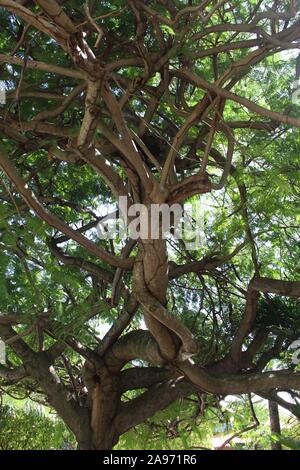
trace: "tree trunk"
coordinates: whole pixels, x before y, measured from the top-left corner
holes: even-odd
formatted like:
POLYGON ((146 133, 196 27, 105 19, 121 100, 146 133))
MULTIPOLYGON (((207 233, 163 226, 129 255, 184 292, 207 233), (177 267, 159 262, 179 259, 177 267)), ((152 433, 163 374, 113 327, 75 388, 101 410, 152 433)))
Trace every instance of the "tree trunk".
POLYGON ((119 436, 114 426, 113 422, 116 415, 118 406, 120 401, 120 387, 118 374, 118 370, 112 370, 108 365, 104 363, 96 369, 95 367, 87 362, 84 369, 84 377, 85 383, 88 389, 88 406, 90 410, 90 429, 91 431, 89 439, 85 439, 85 435, 81 436, 81 442, 78 447, 82 450, 111 450, 118 441, 119 436))
MULTIPOLYGON (((280 420, 279 413, 278 405, 276 402, 269 400, 268 403, 269 410, 270 426, 271 433, 280 436, 281 434, 280 420)), ((271 445, 272 450, 282 450, 281 443, 277 441, 273 442, 272 440, 271 445)))
POLYGON ((133 274, 133 286, 134 292, 143 310, 145 322, 149 330, 158 343, 162 357, 168 361, 175 359, 180 345, 179 339, 169 326, 169 315, 165 309, 167 301, 168 271, 168 256, 166 246, 166 240, 161 239, 147 240, 142 240, 142 244, 139 256, 136 261, 133 274))
POLYGON ((78 445, 77 450, 112 450, 116 442, 108 436, 102 436, 103 438, 100 443, 99 440, 99 435, 95 436, 92 435, 92 436, 91 440, 87 435, 87 440, 84 440, 80 442, 78 442, 78 445), (95 446, 95 442, 98 438, 98 442, 95 446))

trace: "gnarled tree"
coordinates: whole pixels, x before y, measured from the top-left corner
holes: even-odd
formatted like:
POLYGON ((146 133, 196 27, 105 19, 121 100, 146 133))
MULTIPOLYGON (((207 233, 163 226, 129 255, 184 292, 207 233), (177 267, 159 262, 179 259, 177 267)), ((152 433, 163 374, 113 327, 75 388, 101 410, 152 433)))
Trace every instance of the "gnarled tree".
POLYGON ((291 96, 297 62, 289 52, 300 48, 300 18, 296 1, 229 1, 141 0, 94 2, 43 0, 30 1, 0 0, 1 77, 6 88, 6 104, 0 107, 1 228, 1 297, 0 336, 7 346, 7 364, 0 367, 1 387, 7 390, 18 389, 51 406, 75 434, 80 449, 112 449, 121 435, 176 400, 200 392, 202 396, 257 393, 293 410, 277 393, 281 391, 300 390, 300 374, 283 355, 300 332, 295 303, 300 294, 296 206, 300 119, 291 96), (98 240, 94 230, 100 219, 99 207, 108 201, 111 205, 122 195, 130 208, 134 203, 170 205, 196 199, 206 206, 204 243, 190 252, 181 240, 168 239, 98 240), (110 327, 101 339, 96 324, 102 318, 110 327), (279 360, 275 371, 269 369, 270 360, 279 360), (148 328, 141 329, 142 315, 148 328))

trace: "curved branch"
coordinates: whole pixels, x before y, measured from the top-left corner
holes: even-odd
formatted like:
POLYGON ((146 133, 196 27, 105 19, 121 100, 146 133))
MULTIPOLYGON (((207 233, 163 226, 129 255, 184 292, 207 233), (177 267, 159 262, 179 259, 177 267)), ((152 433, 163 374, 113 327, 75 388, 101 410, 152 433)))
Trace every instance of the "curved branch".
POLYGON ((254 321, 256 317, 259 294, 261 292, 268 293, 272 293, 280 295, 300 297, 300 281, 288 281, 276 280, 268 278, 253 278, 249 284, 247 292, 245 312, 234 338, 231 349, 231 357, 238 363, 240 359, 242 352, 241 348, 244 340, 251 330, 254 321))
POLYGON ((69 34, 63 29, 58 28, 43 18, 37 15, 30 10, 21 5, 15 1, 9 0, 0 0, 0 7, 3 7, 22 18, 24 21, 33 26, 47 35, 53 38, 59 42, 66 51, 67 46, 66 42, 69 36, 69 34))
POLYGON ((36 0, 36 2, 40 7, 52 20, 56 25, 64 31, 66 31, 70 34, 74 34, 77 31, 75 26, 71 20, 66 14, 55 0, 36 0))
POLYGON ((296 118, 279 113, 262 107, 247 99, 227 90, 216 85, 208 82, 201 77, 193 73, 187 69, 179 69, 181 70, 172 71, 173 75, 187 80, 191 83, 222 97, 226 99, 229 99, 240 104, 248 109, 253 112, 278 122, 296 127, 300 127, 300 120, 296 118))
POLYGON ((174 401, 192 394, 195 390, 193 386, 189 383, 187 381, 178 379, 179 380, 170 380, 167 382, 162 384, 154 385, 147 391, 138 397, 129 401, 128 403, 123 403, 114 421, 114 425, 120 434, 125 432, 154 415, 157 412, 164 409, 174 401))
POLYGON ((84 247, 91 253, 115 267, 132 268, 134 260, 129 258, 127 259, 120 259, 109 253, 94 243, 78 232, 74 230, 42 206, 39 201, 22 178, 21 178, 16 169, 11 163, 2 150, 0 153, 0 166, 7 175, 28 205, 39 217, 50 225, 63 233, 84 247))
MULTIPOLYGON (((33 69, 44 71, 48 73, 52 73, 70 77, 81 80, 84 78, 82 72, 80 71, 55 65, 33 60, 28 60, 26 64, 26 68, 33 69)), ((17 57, 9 56, 4 54, 0 54, 0 63, 6 63, 15 65, 23 67, 25 62, 17 57)))
POLYGON ((22 366, 21 366, 15 369, 10 369, 2 365, 0 365, 0 378, 6 380, 9 384, 18 382, 27 376, 26 369, 22 366))
POLYGON ((105 270, 99 266, 89 261, 82 258, 78 257, 71 256, 64 254, 62 250, 58 248, 54 240, 53 239, 48 241, 48 246, 52 254, 58 259, 68 266, 75 266, 88 272, 92 274, 109 283, 113 283, 113 273, 105 270))

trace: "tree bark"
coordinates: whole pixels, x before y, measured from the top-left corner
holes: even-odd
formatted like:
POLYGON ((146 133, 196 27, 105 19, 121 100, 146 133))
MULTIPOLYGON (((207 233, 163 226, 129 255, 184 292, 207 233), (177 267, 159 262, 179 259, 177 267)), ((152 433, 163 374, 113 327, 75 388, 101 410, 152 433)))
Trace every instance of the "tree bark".
MULTIPOLYGON (((279 412, 279 408, 277 403, 273 401, 269 400, 268 403, 269 410, 270 426, 271 433, 276 435, 279 436, 281 435, 280 419, 279 412)), ((281 443, 278 441, 273 441, 272 440, 271 445, 272 450, 282 450, 281 443)))

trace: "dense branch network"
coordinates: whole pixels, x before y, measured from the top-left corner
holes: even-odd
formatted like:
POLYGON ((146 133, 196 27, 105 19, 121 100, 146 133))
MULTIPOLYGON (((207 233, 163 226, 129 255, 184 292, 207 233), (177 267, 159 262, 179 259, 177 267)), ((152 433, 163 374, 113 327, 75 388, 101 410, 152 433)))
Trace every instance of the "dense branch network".
MULTIPOLYGON (((66 2, 38 0, 34 2, 1 0, 1 20, 8 31, 14 46, 0 54, 1 73, 8 84, 7 105, 0 108, 0 131, 4 139, 0 149, 0 166, 7 179, 0 197, 4 204, 12 204, 18 216, 34 213, 50 228, 47 246, 59 265, 80 269, 92 282, 91 294, 83 301, 88 313, 76 326, 83 327, 90 319, 119 306, 119 317, 96 347, 79 343, 74 332, 74 323, 66 324, 63 336, 57 334, 57 323, 50 307, 33 320, 20 320, 19 312, 3 312, 0 317, 0 336, 21 360, 22 366, 0 366, 2 385, 36 382, 44 390, 50 403, 74 432, 81 448, 105 448, 115 443, 120 435, 177 399, 196 391, 219 395, 251 393, 273 394, 280 390, 300 389, 300 374, 289 370, 262 372, 271 359, 282 350, 273 345, 266 360, 257 356, 268 338, 267 332, 254 329, 260 293, 292 297, 300 297, 300 282, 260 277, 255 240, 248 218, 246 186, 239 177, 233 156, 242 151, 235 134, 240 129, 265 133, 266 138, 274 138, 285 128, 300 127, 300 120, 287 110, 270 109, 241 94, 239 85, 255 67, 281 52, 300 47, 300 18, 294 2, 274 2, 273 8, 265 8, 262 1, 247 4, 238 19, 238 2, 224 1, 183 2, 130 0, 123 7, 98 14, 95 1, 77 9, 66 2), (226 254, 210 253, 200 260, 182 251, 182 264, 169 261, 166 240, 128 240, 122 250, 93 240, 89 232, 100 220, 90 212, 79 227, 63 219, 55 209, 59 206, 76 210, 79 216, 87 211, 51 193, 43 183, 43 173, 63 166, 93 169, 105 184, 111 198, 126 197, 129 207, 136 203, 181 204, 193 196, 222 190, 230 178, 235 181, 239 192, 246 237, 226 254), (255 276, 241 292, 246 301, 245 310, 233 335, 231 347, 218 361, 206 361, 202 355, 203 347, 181 320, 168 310, 167 287, 173 282, 193 274, 203 283, 203 275, 216 276, 217 269, 229 263, 249 245, 252 255, 255 276), (69 348, 84 359, 83 378, 74 378, 77 374, 63 355, 69 348), (139 308, 143 312, 148 330, 134 330, 124 334, 139 308), (27 156, 43 151, 47 156, 46 168, 34 168, 26 163, 27 156), (68 253, 65 246, 71 239, 86 254, 81 256, 68 253), (122 401, 124 391, 148 389, 128 402, 122 401), (63 361, 69 376, 66 384, 54 369, 63 361), (146 366, 137 371, 123 368, 137 358, 146 366), (60 58, 47 61, 45 50, 60 50, 60 58), (39 337, 38 351, 25 340, 29 337, 39 337), (112 299, 98 295, 112 286, 112 299), (32 105, 26 116, 21 107, 29 101, 32 105), (52 345, 45 349, 44 336, 51 339, 52 345)), ((24 261, 38 262, 20 248, 13 253, 24 261)))

